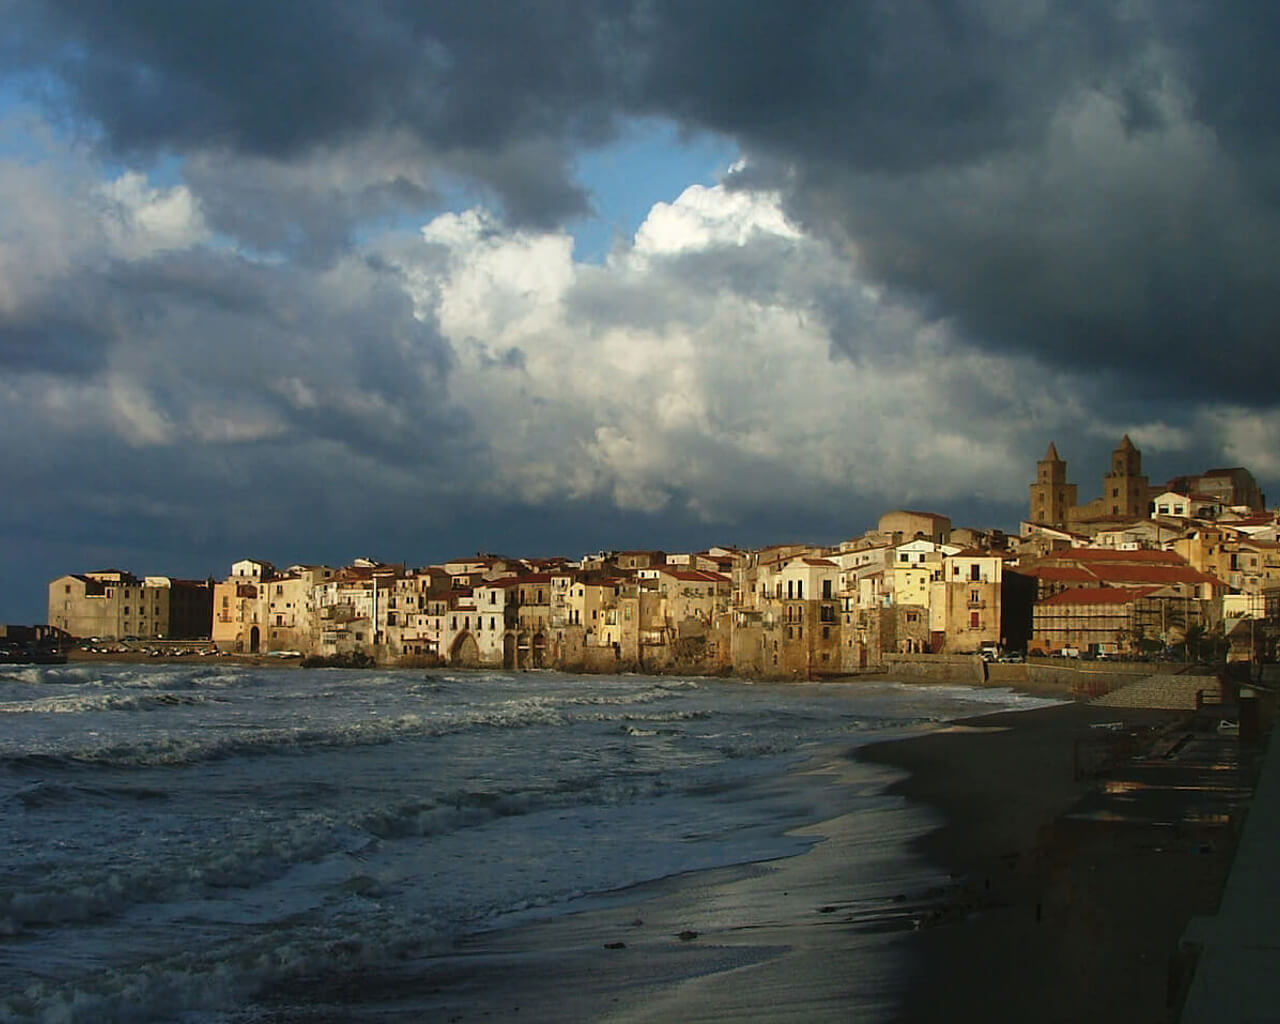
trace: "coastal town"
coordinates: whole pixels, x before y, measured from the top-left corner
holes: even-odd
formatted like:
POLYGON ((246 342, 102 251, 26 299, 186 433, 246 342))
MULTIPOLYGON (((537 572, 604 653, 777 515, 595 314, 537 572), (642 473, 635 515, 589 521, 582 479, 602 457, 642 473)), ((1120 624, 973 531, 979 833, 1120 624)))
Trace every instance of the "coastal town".
POLYGON ((112 569, 65 574, 51 581, 42 643, 169 653, 210 652, 381 665, 703 673, 778 678, 818 678, 876 671, 897 656, 961 655, 1011 661, 1029 656, 1150 660, 1180 656, 1247 661, 1271 660, 1280 616, 1280 513, 1269 511, 1253 475, 1243 467, 1219 468, 1153 485, 1142 472, 1141 454, 1126 435, 1114 450, 1097 498, 1083 503, 1053 442, 1029 483, 1028 512, 1017 533, 958 526, 938 512, 898 509, 882 514, 874 529, 833 546, 782 544, 755 550, 715 547, 696 552, 610 551, 569 558, 528 558, 481 553, 419 568, 360 557, 347 566, 289 565, 246 557, 234 563, 225 579, 187 580, 112 569))

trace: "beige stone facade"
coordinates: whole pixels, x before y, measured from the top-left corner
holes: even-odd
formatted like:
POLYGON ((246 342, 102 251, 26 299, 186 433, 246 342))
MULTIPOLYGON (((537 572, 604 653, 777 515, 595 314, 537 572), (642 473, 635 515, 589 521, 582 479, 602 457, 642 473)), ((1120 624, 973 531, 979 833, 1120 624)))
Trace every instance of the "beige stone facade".
POLYGON ((212 613, 212 588, 207 581, 182 580, 164 576, 137 577, 122 570, 102 570, 81 574, 66 574, 48 584, 48 623, 76 638, 97 637, 106 640, 138 639, 145 640, 204 639, 210 636, 212 613))

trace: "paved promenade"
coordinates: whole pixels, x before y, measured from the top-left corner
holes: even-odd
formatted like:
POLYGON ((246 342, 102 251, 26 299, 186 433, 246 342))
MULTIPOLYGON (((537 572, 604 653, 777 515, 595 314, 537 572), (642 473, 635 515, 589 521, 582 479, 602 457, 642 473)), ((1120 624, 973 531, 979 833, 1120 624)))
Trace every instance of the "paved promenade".
POLYGON ((1280 885, 1277 878, 1280 862, 1280 754, 1273 739, 1262 764, 1255 792, 1218 911, 1214 917, 1195 919, 1186 931, 1184 945, 1201 947, 1200 956, 1180 1020, 1185 1024, 1280 1022, 1280 1006, 1275 979, 1280 973, 1280 885))

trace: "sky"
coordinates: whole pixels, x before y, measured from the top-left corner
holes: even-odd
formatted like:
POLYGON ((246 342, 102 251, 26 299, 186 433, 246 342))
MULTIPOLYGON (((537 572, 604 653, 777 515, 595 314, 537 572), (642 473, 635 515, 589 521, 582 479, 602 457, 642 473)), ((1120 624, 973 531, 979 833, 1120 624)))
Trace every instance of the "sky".
POLYGON ((517 555, 834 541, 862 534, 889 508, 928 508, 965 525, 1018 529, 1037 461, 1054 440, 1084 501, 1096 496, 1110 450, 1128 432, 1154 482, 1216 466, 1246 465, 1270 495, 1280 493, 1277 317, 1280 222, 1280 5, 1246 0, 932 0, 928 3, 623 0, 370 0, 0 1, 0 423, 6 439, 0 519, 0 622, 44 621, 51 578, 110 566, 142 574, 222 578, 240 557, 340 565, 361 556, 421 566, 480 550, 517 555))

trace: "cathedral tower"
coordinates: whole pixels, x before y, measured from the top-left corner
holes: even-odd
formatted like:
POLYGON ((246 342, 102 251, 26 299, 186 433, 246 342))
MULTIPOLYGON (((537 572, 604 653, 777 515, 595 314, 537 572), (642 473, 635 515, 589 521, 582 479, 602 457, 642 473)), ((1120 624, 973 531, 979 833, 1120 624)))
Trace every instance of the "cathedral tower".
POLYGON ((1141 471, 1141 454, 1126 433, 1119 446, 1112 452, 1111 471, 1104 476, 1101 505, 1103 514, 1117 516, 1145 518, 1148 514, 1152 490, 1147 478, 1141 471))
POLYGON ((1037 465, 1037 480, 1029 487, 1029 515, 1032 522, 1065 529, 1068 510, 1075 506, 1077 501, 1077 486, 1067 482, 1066 462, 1059 457, 1055 444, 1051 442, 1045 456, 1037 465))

